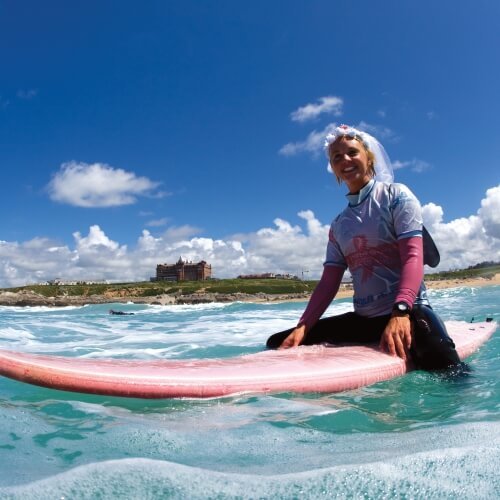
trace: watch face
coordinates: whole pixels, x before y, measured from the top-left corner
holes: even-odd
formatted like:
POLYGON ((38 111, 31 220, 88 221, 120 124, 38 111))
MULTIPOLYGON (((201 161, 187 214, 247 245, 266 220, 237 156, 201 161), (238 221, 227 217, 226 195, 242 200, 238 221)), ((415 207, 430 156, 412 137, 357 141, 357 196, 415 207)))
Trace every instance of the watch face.
POLYGON ((400 302, 399 304, 398 302, 396 306, 398 311, 403 312, 407 312, 409 311, 409 307, 406 303, 400 302))

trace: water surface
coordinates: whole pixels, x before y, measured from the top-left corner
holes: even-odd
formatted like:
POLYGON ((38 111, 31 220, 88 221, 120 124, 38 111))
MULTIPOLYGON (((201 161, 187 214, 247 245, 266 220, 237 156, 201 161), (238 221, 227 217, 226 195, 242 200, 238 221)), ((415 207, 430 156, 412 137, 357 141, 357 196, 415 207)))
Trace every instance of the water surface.
MULTIPOLYGON (((0 378, 0 498, 319 498, 496 498, 500 491, 498 363, 500 352, 499 333, 469 359, 471 374, 463 378, 417 371, 396 379, 340 394, 282 394, 201 400, 144 400, 88 395, 51 390, 0 378)), ((294 325, 306 303, 260 304, 234 303, 185 306, 103 305, 51 309, 0 307, 0 347, 21 351, 96 358, 134 358, 139 359, 224 357, 261 351, 268 334, 294 325), (136 313, 132 316, 109 316, 109 307, 136 313)), ((430 291, 431 301, 444 319, 483 320, 488 315, 500 322, 500 286, 477 288, 459 288, 430 291)), ((328 313, 341 313, 351 309, 350 299, 336 301, 328 313)))

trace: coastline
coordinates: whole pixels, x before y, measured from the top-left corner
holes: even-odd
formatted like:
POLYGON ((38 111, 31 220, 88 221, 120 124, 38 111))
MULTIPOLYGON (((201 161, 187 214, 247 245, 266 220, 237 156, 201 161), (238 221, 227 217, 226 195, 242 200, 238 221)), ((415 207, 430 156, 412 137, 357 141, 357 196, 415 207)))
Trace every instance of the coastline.
MULTIPOLYGON (((220 302, 225 303, 241 301, 240 302, 270 303, 307 301, 310 296, 310 292, 287 294, 272 294, 258 293, 254 294, 234 293, 227 294, 213 293, 195 293, 188 295, 170 295, 166 294, 149 297, 128 296, 107 294, 103 295, 46 297, 31 291, 11 292, 0 292, 0 305, 24 307, 37 306, 55 307, 76 306, 99 304, 127 303, 157 305, 187 305, 220 302)), ((427 289, 441 289, 463 287, 479 287, 500 285, 500 272, 490 279, 482 278, 426 281, 427 289)), ((335 298, 345 298, 352 297, 353 293, 352 288, 343 284, 335 298)))

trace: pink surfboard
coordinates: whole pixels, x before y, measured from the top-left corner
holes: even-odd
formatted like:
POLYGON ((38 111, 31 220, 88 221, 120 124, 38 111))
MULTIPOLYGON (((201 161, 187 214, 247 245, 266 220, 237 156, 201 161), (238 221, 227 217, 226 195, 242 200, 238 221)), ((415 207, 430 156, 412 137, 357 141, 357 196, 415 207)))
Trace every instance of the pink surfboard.
MULTIPOLYGON (((225 359, 155 360, 102 360, 31 354, 0 350, 0 374, 23 382, 60 390, 135 398, 208 398, 250 393, 307 392, 325 392, 332 393, 353 389, 400 376, 411 370, 411 364, 382 352, 375 346, 318 346, 300 346, 289 350, 268 351, 225 359)), ((445 324, 456 345, 460 358, 464 359, 477 350, 496 330, 497 324, 493 322, 473 323, 450 321, 445 324)))

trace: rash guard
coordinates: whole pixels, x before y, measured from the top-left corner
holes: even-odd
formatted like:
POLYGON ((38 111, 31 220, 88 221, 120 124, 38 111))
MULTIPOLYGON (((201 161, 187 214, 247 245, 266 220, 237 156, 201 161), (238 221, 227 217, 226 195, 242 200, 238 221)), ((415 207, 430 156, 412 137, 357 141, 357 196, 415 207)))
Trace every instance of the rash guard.
POLYGON ((390 314, 396 301, 403 300, 411 305, 420 297, 421 301, 425 300, 425 288, 423 284, 422 216, 420 203, 412 192, 404 184, 386 183, 371 180, 357 195, 347 195, 349 204, 334 220, 331 225, 324 266, 340 268, 343 272, 348 268, 352 276, 354 291, 353 301, 355 312, 366 317, 372 317, 390 314))
MULTIPOLYGON (((421 286, 423 272, 422 257, 423 253, 422 248, 422 239, 417 237, 398 240, 398 242, 401 258, 403 264, 401 272, 401 280, 398 293, 396 297, 396 301, 403 301, 409 304, 413 304, 417 298, 416 292, 421 286)), ((344 272, 343 268, 332 266, 325 266, 323 270, 322 276, 311 297, 307 307, 299 321, 298 326, 305 324, 307 332, 313 327, 325 311, 335 296, 339 288, 344 272)), ((421 292, 420 297, 420 302, 427 303, 421 292)))

